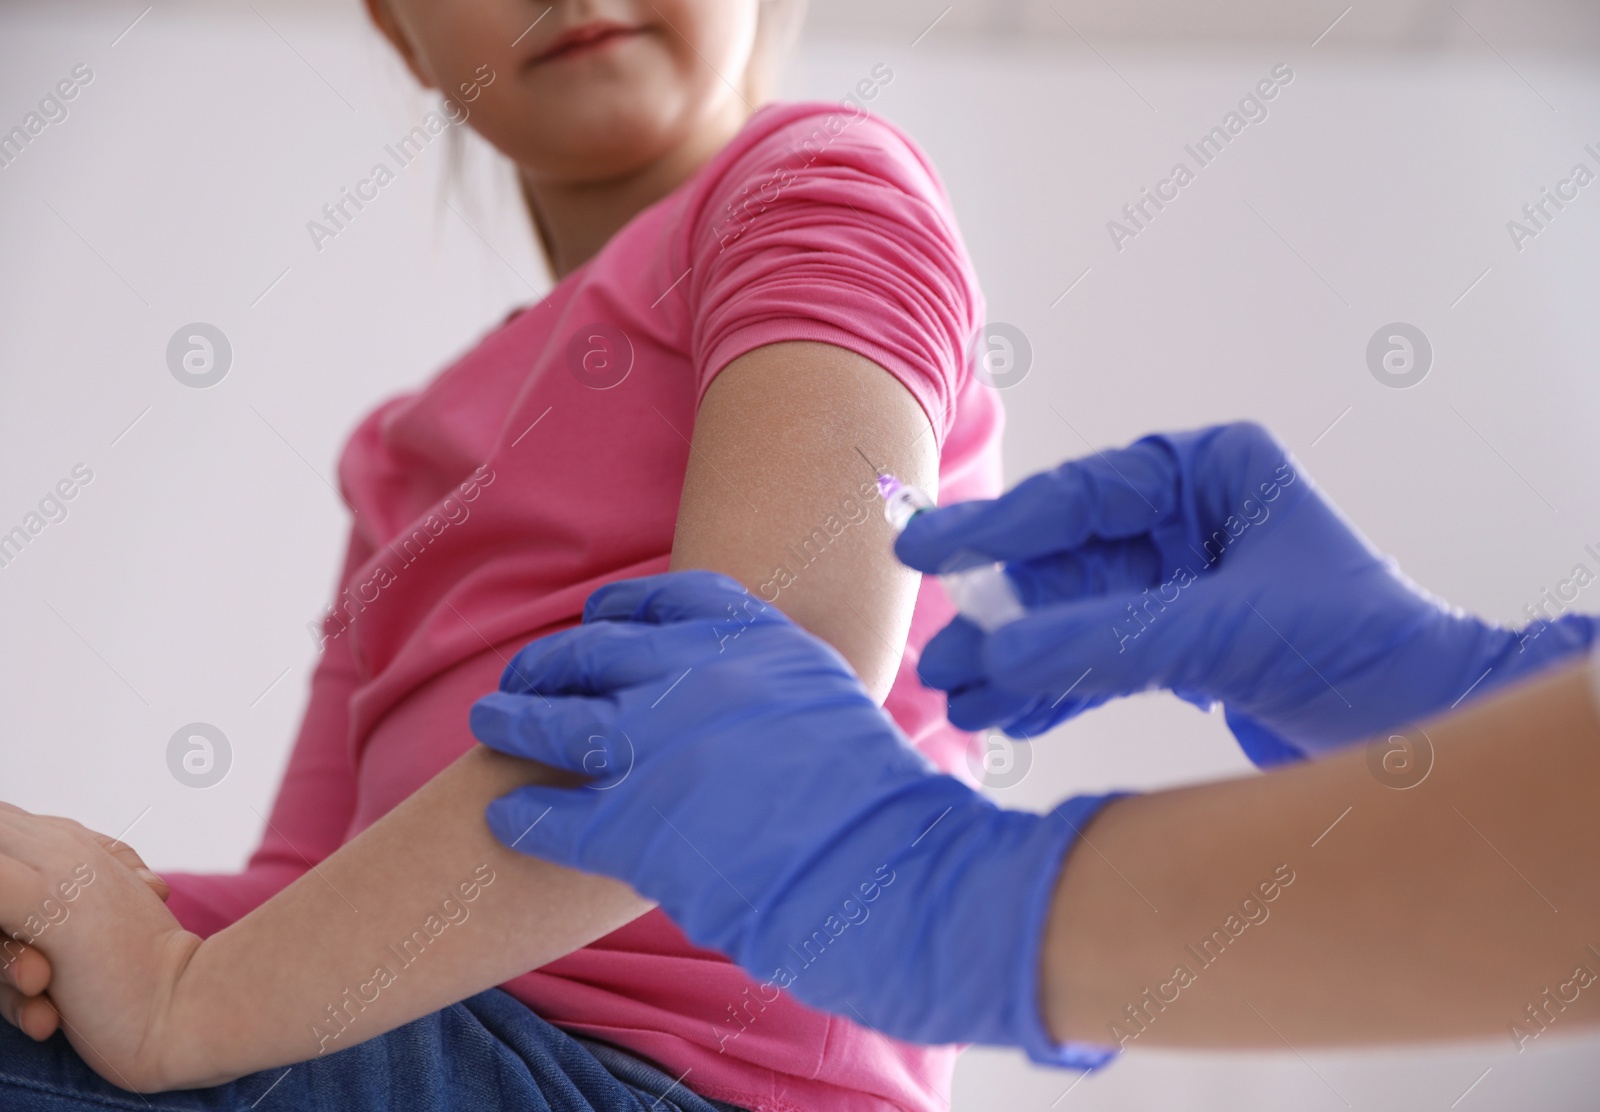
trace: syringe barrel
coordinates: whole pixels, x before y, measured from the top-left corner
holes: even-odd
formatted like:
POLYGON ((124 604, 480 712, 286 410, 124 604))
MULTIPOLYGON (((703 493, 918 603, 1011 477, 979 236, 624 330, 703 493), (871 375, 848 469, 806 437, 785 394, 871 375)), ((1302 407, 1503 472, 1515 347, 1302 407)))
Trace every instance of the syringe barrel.
POLYGON ((1003 565, 997 562, 939 576, 940 582, 960 613, 988 633, 1024 616, 1026 612, 1003 565))
MULTIPOLYGON (((940 582, 960 613, 989 633, 1027 613, 1001 563, 992 563, 967 568, 940 575, 940 582)), ((880 473, 878 485, 885 502, 885 517, 897 533, 903 530, 914 516, 935 506, 933 500, 917 487, 902 483, 892 475, 880 473)))
POLYGON ((935 503, 917 487, 896 483, 885 495, 885 517, 897 533, 903 531, 909 521, 919 513, 935 507, 935 503))

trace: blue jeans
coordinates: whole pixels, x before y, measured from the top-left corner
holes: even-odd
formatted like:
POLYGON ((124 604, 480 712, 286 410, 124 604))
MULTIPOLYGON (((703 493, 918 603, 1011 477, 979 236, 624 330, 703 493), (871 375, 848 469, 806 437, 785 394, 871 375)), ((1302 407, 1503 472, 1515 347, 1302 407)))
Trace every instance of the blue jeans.
POLYGON ((94 1074, 60 1033, 39 1044, 0 1021, 0 1112, 326 1112, 499 1112, 740 1112, 731 1106, 702 1098, 653 1065, 606 1045, 579 1040, 545 1022, 519 1001, 495 988, 361 1044, 293 1066, 256 1073, 217 1087, 143 1095, 120 1090, 94 1074))

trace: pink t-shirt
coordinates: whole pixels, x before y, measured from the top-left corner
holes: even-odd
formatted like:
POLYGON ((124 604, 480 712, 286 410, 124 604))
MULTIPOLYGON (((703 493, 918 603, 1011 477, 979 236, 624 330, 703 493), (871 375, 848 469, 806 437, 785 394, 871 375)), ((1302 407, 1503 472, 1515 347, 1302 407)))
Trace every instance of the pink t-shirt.
MULTIPOLYGON (((423 389, 383 403, 356 428, 339 463, 342 491, 355 516, 337 598, 321 626, 324 656, 267 832, 243 875, 172 875, 170 906, 187 928, 207 936, 243 916, 398 804, 475 743, 466 726, 469 704, 495 687, 507 659, 528 641, 578 622, 585 598, 604 582, 666 570, 697 407, 713 377, 739 355, 775 341, 825 341, 869 358, 895 376, 926 410, 940 448, 940 502, 998 494, 1000 410, 994 393, 971 375, 971 346, 983 316, 982 299, 936 172, 909 140, 889 124, 836 105, 769 105, 697 175, 625 225, 594 259, 562 280, 542 302, 513 316, 423 389)), ((550 1022, 653 1058, 699 1093, 760 1110, 944 1109, 955 1051, 907 1046, 783 997, 741 1024, 734 1015, 759 985, 722 956, 696 948, 657 910, 586 947, 502 986, 550 1022)), ((952 613, 940 589, 926 581, 916 603, 907 652, 885 706, 915 743, 939 764, 964 776, 968 737, 945 722, 942 696, 921 686, 914 671, 918 650, 952 613)), ((851 490, 824 535, 882 507, 851 490)), ((817 540, 783 554, 789 574, 822 554, 817 540)), ((782 568, 761 591, 781 605, 782 568)))

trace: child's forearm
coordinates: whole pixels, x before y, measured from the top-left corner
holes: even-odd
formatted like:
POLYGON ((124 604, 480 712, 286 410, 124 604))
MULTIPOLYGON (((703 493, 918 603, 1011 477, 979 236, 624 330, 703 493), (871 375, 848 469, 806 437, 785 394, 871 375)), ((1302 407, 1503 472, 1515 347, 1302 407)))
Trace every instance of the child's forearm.
MULTIPOLYGON (((558 774, 479 749, 466 755, 385 818, 252 913, 200 945, 181 979, 168 1046, 176 1085, 215 1081, 350 1046, 576 949, 646 911, 650 905, 618 882, 573 872, 504 848, 489 832, 482 813, 488 801, 519 785, 558 774), (447 897, 468 917, 422 947, 414 933, 447 922, 440 908, 447 897), (458 891, 485 864, 495 876, 470 903, 458 891), (408 962, 401 943, 410 936, 423 955, 408 962)), ((772 599, 774 560, 801 527, 852 507, 872 472, 858 451, 923 487, 937 482, 937 454, 925 412, 896 379, 859 355, 822 343, 791 343, 766 346, 741 356, 716 378, 698 412, 673 549, 673 565, 723 570, 772 599)), ((875 523, 839 536, 797 583, 785 579, 778 605, 841 651, 881 701, 897 673, 918 581, 893 559, 888 528, 879 516, 875 523)))
POLYGON ((386 816, 248 916, 199 945, 178 982, 165 1028, 159 1034, 164 1088, 217 1084, 253 1071, 309 1059, 359 1043, 575 950, 645 912, 652 906, 617 881, 576 873, 521 854, 496 842, 483 817, 486 802, 525 783, 552 782, 561 774, 478 747, 471 750, 386 816))

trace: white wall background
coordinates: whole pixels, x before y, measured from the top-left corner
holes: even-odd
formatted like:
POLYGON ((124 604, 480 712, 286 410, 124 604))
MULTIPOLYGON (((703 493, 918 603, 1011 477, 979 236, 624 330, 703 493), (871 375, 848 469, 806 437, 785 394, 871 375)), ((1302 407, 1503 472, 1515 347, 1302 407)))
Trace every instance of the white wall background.
MULTIPOLYGON (((306 629, 332 583, 345 517, 329 482, 341 438, 374 401, 422 380, 545 284, 524 224, 493 165, 469 147, 455 191, 444 192, 446 154, 437 144, 319 254, 304 225, 429 108, 349 3, 321 13, 267 2, 202 9, 113 3, 0 11, 0 129, 9 129, 80 62, 95 79, 0 178, 0 532, 81 462, 95 479, 0 577, 0 795, 128 837, 157 868, 236 868, 253 845, 303 702, 314 653, 306 629), (214 389, 186 389, 166 369, 168 337, 194 320, 219 326, 234 346, 234 369, 214 389), (232 741, 233 768, 215 788, 186 788, 167 771, 166 742, 181 724, 212 722, 232 741)), ((1509 621, 1600 542, 1600 377, 1596 373, 1600 182, 1517 252, 1504 225, 1581 160, 1600 171, 1600 78, 1592 56, 1469 43, 1459 52, 1354 52, 1369 14, 1356 8, 1312 47, 1342 5, 1329 5, 1298 38, 1188 47, 974 36, 956 16, 909 44, 943 6, 931 4, 904 28, 807 40, 790 77, 796 95, 836 98, 879 61, 896 73, 876 106, 923 142, 946 178, 997 320, 1022 327, 1036 352, 1032 372, 1008 392, 1010 476, 1156 429, 1251 416, 1273 425, 1345 508, 1421 582, 1468 608, 1509 621), (1133 242, 1116 251, 1105 226, 1279 62, 1297 77, 1255 124, 1133 242), (1404 392, 1377 383, 1364 361, 1368 337, 1393 320, 1422 327, 1437 353, 1427 380, 1404 392)), ((1507 1039, 1443 1050, 1205 1058, 1142 1052, 1079 1084, 1000 1052, 970 1051, 958 1074, 956 1109, 1593 1108, 1600 1079, 1600 1041, 1551 1036, 1519 1056, 1507 1039)), ((1000 797, 1022 807, 1102 785, 1152 787, 1245 769, 1220 721, 1164 698, 1111 706, 1038 745, 1029 776, 1000 797)), ((1483 39, 1517 41, 1515 8, 1470 8, 1483 39)))

